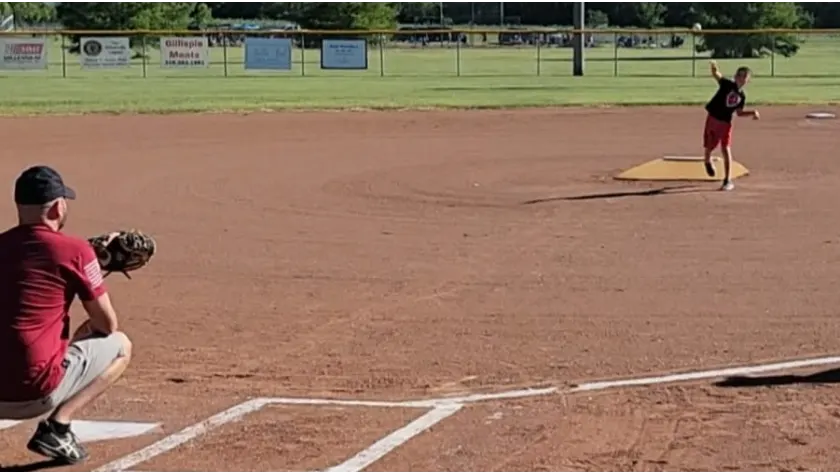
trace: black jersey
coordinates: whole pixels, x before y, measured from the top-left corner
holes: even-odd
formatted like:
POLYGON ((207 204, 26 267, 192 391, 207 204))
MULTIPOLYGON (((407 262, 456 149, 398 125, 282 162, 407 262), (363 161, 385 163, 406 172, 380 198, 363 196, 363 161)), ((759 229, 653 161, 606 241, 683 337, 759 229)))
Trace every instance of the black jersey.
POLYGON ((705 108, 710 116, 718 120, 729 123, 732 119, 733 113, 737 110, 743 109, 745 105, 746 99, 745 93, 740 89, 736 83, 731 80, 723 77, 719 82, 719 86, 717 91, 710 101, 706 104, 705 108))

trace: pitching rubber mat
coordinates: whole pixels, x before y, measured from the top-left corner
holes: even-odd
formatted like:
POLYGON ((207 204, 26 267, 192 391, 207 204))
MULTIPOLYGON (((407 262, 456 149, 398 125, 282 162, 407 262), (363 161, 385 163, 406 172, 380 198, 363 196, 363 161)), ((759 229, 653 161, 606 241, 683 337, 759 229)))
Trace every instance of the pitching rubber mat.
POLYGON ((806 118, 811 119, 835 119, 837 115, 831 112, 813 112, 811 113, 806 114, 806 118))
MULTIPOLYGON (((718 175, 710 177, 706 174, 702 157, 665 156, 642 164, 626 170, 614 177, 618 180, 663 181, 720 181, 723 176, 723 164, 721 159, 717 157, 713 158, 718 175)), ((732 167, 732 178, 736 179, 749 174, 748 168, 733 160, 732 167)))

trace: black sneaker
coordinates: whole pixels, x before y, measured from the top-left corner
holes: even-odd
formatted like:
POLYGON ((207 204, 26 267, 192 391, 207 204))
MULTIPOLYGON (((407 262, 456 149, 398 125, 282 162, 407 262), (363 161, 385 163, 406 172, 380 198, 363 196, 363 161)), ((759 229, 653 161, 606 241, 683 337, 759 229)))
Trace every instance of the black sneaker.
POLYGON ((703 163, 705 164, 705 170, 709 178, 710 177, 714 177, 715 175, 715 168, 713 164, 713 163, 707 161, 703 163))
POLYGON ((77 437, 68 429, 64 432, 59 432, 49 420, 44 420, 39 423, 35 433, 26 446, 29 450, 38 454, 69 464, 75 464, 84 461, 88 456, 86 449, 82 446, 77 437))

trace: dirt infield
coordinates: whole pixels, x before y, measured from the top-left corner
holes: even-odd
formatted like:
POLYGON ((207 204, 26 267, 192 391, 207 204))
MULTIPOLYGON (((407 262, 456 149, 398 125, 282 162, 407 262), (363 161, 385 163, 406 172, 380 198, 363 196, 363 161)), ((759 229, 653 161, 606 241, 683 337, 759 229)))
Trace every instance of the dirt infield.
MULTIPOLYGON (((4 150, 0 170, 9 184, 23 167, 40 161, 57 166, 78 192, 67 230, 82 236, 122 226, 137 226, 158 236, 160 252, 151 266, 130 281, 114 275, 107 280, 126 329, 135 341, 136 358, 127 375, 84 418, 162 422, 162 431, 136 438, 92 443, 90 468, 101 467, 159 441, 150 457, 126 468, 139 470, 248 469, 324 469, 340 464, 429 409, 266 405, 174 446, 169 435, 251 398, 271 397, 398 401, 507 391, 533 387, 559 387, 559 393, 471 404, 445 414, 425 432, 397 433, 391 449, 373 446, 370 470, 832 469, 838 461, 834 446, 840 423, 837 389, 794 377, 765 386, 720 387, 712 379, 672 385, 567 393, 572 383, 821 356, 837 352, 840 324, 835 319, 840 300, 835 284, 840 252, 840 221, 832 207, 840 200, 839 121, 805 121, 805 108, 763 108, 761 122, 737 121, 734 153, 753 173, 728 194, 707 183, 650 193, 668 185, 620 183, 610 178, 617 171, 663 155, 697 155, 700 150, 703 109, 691 108, 421 112, 308 113, 177 116, 131 116, 0 119, 4 150)), ((32 423, 0 431, 3 467, 35 461, 23 448, 32 423)), ((0 207, 10 225, 15 219, 9 198, 0 207)), ((820 383, 840 380, 828 374, 820 383)))

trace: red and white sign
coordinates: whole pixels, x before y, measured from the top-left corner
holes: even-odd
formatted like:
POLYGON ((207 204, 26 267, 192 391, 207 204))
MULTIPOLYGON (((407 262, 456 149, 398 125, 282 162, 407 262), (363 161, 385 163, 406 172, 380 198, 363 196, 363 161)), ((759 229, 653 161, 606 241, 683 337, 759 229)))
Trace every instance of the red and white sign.
POLYGON ((0 69, 28 70, 47 69, 47 51, 48 47, 44 38, 0 37, 0 69))
POLYGON ((204 68, 209 67, 209 55, 208 42, 206 37, 165 37, 160 39, 161 63, 161 67, 166 68, 204 68))

